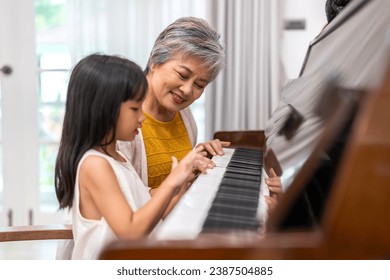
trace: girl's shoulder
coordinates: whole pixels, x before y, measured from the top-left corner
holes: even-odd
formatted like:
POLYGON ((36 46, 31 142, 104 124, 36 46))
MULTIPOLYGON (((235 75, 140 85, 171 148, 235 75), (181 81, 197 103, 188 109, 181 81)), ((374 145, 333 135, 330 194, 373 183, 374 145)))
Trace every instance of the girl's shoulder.
POLYGON ((133 173, 134 168, 128 158, 122 152, 118 150, 118 154, 121 155, 124 161, 122 162, 118 161, 110 156, 96 150, 92 149, 86 152, 83 156, 80 162, 79 166, 84 169, 90 170, 95 173, 98 172, 105 172, 108 170, 112 171, 113 169, 114 173, 121 172, 118 170, 129 170, 133 173))
POLYGON ((97 163, 101 162, 101 163, 110 161, 110 157, 107 155, 96 150, 92 149, 91 149, 86 152, 85 152, 80 161, 80 164, 86 161, 91 162, 97 162, 97 163))
POLYGON ((107 168, 111 168, 110 157, 102 153, 92 149, 86 152, 83 156, 80 162, 80 168, 85 171, 89 170, 95 173, 96 172, 101 172, 105 170, 107 170, 107 168))

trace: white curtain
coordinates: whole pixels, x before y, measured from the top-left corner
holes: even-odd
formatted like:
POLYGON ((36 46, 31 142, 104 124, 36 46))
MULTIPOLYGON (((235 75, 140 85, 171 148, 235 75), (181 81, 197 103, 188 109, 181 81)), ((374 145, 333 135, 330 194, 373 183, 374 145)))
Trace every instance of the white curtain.
POLYGON ((82 57, 93 52, 100 52, 123 55, 136 62, 143 68, 146 64, 152 46, 159 33, 170 23, 182 16, 196 16, 205 18, 221 33, 226 46, 226 66, 215 81, 207 87, 204 96, 191 107, 197 121, 199 134, 198 141, 211 139, 215 130, 263 129, 267 120, 279 98, 279 45, 281 30, 279 0, 116 0, 66 0, 68 12, 68 33, 73 65, 82 57))
POLYGON ((267 120, 278 102, 281 82, 279 78, 280 64, 279 48, 280 44, 282 27, 281 8, 278 0, 214 0, 207 2, 207 17, 210 22, 222 34, 226 47, 226 66, 214 82, 207 87, 206 100, 206 138, 211 139, 214 132, 221 130, 253 130, 264 129, 267 120))
MULTIPOLYGON (((91 53, 100 52, 111 54, 123 55, 139 64, 143 68, 145 67, 154 42, 158 35, 164 28, 177 19, 184 16, 194 16, 204 18, 206 17, 206 0, 67 0, 68 24, 68 38, 71 57, 71 64, 73 65, 83 57, 91 53)), ((193 104, 191 108, 197 120, 198 126, 198 141, 204 141, 204 97, 193 104)))
POLYGON ((205 17, 205 0, 198 1, 188 0, 80 0, 67 0, 68 15, 69 21, 69 40, 71 43, 72 62, 75 63, 82 57, 93 52, 102 52, 123 55, 135 61, 143 68, 146 64, 152 46, 159 33, 169 24, 178 18, 184 16, 191 16, 205 17))

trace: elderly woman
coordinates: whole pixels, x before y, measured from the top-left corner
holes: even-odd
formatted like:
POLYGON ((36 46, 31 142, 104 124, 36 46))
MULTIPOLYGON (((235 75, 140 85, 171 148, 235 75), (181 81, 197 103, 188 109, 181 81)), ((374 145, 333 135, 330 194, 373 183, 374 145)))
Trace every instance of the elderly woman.
MULTIPOLYGON (((141 132, 136 138, 134 142, 121 142, 117 144, 121 151, 130 157, 138 173, 141 177, 145 185, 152 189, 157 188, 170 172, 172 163, 172 155, 180 160, 196 146, 197 132, 197 127, 189 106, 196 100, 201 97, 207 85, 214 80, 224 65, 224 48, 220 40, 220 35, 203 19, 192 17, 184 17, 177 20, 165 28, 157 38, 151 52, 145 71, 149 87, 143 105, 143 109, 146 119, 141 128, 141 132)), ((211 155, 223 155, 223 148, 231 143, 214 140, 209 142, 197 144, 211 155)))

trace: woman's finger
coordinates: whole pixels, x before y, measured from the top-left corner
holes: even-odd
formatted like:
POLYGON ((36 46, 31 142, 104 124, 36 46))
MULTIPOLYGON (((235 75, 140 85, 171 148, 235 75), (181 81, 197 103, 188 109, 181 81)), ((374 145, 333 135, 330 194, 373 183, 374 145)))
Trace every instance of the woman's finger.
POLYGON ((220 141, 222 146, 222 147, 226 147, 230 146, 231 142, 225 141, 220 141))

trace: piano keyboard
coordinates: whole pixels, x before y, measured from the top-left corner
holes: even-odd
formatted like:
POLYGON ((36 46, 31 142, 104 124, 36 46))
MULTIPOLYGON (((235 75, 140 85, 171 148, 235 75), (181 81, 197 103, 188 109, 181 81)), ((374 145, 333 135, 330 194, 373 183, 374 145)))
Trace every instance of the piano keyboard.
POLYGON ((258 206, 262 169, 262 151, 237 148, 233 154, 227 166, 215 197, 209 210, 203 226, 202 232, 218 231, 223 230, 256 230, 259 226, 256 216, 258 206))
POLYGON ((222 230, 256 230, 259 226, 258 218, 259 212, 259 192, 261 183, 262 171, 262 156, 261 151, 242 149, 224 149, 225 156, 214 156, 212 160, 217 164, 215 168, 207 170, 207 174, 200 174, 187 192, 178 203, 167 218, 156 228, 152 235, 156 238, 161 240, 174 239, 191 239, 195 238, 202 232, 206 232, 222 230))

